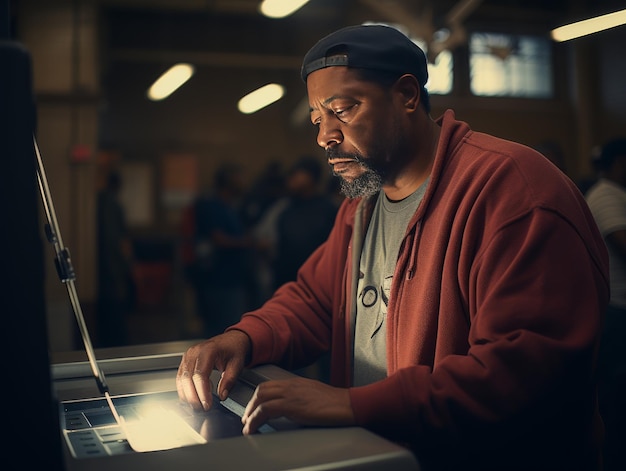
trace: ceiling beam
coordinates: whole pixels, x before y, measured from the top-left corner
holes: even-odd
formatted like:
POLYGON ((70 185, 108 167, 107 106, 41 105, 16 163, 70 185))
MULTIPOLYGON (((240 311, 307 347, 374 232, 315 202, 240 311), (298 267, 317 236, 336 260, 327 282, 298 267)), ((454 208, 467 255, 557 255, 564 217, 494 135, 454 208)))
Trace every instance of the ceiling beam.
POLYGON ((188 62, 198 65, 214 67, 233 67, 263 69, 300 69, 302 61, 302 56, 267 55, 240 53, 210 52, 158 50, 136 49, 116 49, 109 52, 109 60, 112 61, 143 63, 188 62))

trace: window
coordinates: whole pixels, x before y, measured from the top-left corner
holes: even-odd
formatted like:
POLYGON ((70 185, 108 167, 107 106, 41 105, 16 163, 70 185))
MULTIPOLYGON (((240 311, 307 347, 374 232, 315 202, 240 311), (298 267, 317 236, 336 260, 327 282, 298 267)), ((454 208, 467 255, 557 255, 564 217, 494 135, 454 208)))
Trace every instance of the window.
MULTIPOLYGON (((434 64, 428 62, 428 71, 429 79, 425 86, 429 94, 434 94, 445 95, 451 93, 453 82, 453 58, 452 53, 448 50, 444 50, 437 55, 434 64)), ((428 50, 426 42, 417 39, 411 38, 426 54, 428 50)))
MULTIPOLYGON (((453 82, 453 57, 450 51, 446 50, 438 54, 434 64, 428 63, 428 69, 429 79, 425 86, 429 94, 436 94, 443 95, 451 93, 453 82)), ((426 41, 411 36, 405 27, 399 24, 368 21, 362 24, 379 24, 392 27, 400 31, 407 36, 427 54, 428 48, 426 41)))
POLYGON ((553 96, 552 68, 551 46, 547 38, 529 36, 485 33, 473 33, 470 38, 470 87, 473 94, 479 96, 496 96, 536 98, 549 98, 553 96))

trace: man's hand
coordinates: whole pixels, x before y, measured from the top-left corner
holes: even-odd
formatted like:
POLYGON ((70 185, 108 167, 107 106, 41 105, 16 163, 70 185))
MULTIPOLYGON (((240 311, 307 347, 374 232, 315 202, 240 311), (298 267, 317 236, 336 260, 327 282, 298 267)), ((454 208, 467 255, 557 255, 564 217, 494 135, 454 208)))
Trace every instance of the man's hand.
POLYGON ((212 385, 210 379, 211 372, 215 369, 222 372, 221 378, 217 388, 217 393, 221 400, 225 400, 244 366, 251 349, 251 343, 249 337, 241 331, 232 330, 191 347, 184 354, 177 373, 176 380, 178 395, 181 400, 190 404, 193 409, 208 411, 212 405, 212 385))
POLYGON ((336 388, 314 380, 303 378, 295 378, 286 380, 268 381, 258 385, 245 410, 242 420, 244 434, 254 433, 263 424, 270 419, 280 417, 285 417, 295 422, 306 425, 333 426, 347 426, 355 424, 349 396, 348 389, 336 388))

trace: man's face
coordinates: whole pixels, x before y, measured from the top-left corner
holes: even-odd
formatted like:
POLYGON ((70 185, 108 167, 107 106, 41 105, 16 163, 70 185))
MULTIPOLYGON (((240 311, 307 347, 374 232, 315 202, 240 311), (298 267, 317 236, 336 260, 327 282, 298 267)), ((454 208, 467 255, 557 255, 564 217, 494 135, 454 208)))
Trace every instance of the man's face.
POLYGON ((402 135, 398 111, 391 92, 373 83, 360 80, 356 72, 346 67, 338 66, 318 70, 308 75, 307 86, 312 122, 318 129, 317 143, 326 150, 326 155, 335 175, 341 177, 341 192, 349 198, 372 195, 379 192, 388 181, 395 176, 394 157, 405 148, 406 142, 402 135))

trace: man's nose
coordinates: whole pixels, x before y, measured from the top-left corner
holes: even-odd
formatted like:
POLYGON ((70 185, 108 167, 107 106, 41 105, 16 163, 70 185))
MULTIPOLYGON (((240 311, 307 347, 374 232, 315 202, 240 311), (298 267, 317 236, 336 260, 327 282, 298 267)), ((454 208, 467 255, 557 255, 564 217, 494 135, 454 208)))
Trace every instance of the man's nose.
POLYGON ((343 135, 340 129, 330 120, 323 120, 319 125, 318 133, 317 138, 317 142, 319 146, 325 149, 339 144, 343 141, 343 135))

